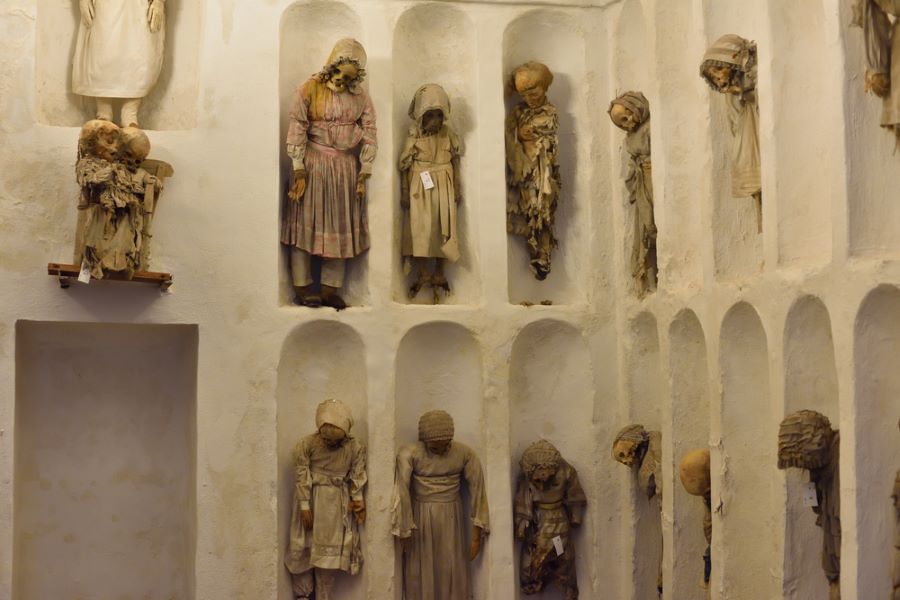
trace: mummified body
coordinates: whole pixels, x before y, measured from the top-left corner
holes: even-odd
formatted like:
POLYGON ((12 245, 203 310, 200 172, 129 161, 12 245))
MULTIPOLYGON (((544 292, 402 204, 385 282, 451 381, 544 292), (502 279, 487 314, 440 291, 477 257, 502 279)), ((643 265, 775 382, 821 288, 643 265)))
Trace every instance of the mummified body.
POLYGON ((712 530, 711 503, 711 484, 710 453, 708 449, 696 449, 688 452, 683 456, 679 466, 680 478, 684 488, 689 494, 702 498, 704 506, 703 529, 705 538, 707 542, 707 547, 703 557, 704 561, 703 586, 708 590, 711 573, 711 552, 712 530))
POLYGON ((714 91, 724 94, 728 104, 730 127, 733 139, 731 157, 732 197, 737 198, 751 197, 756 200, 760 231, 761 227, 761 203, 762 199, 759 130, 759 112, 757 96, 757 51, 755 43, 733 34, 721 36, 707 51, 700 66, 700 75, 714 91))
POLYGON ((867 68, 865 78, 865 88, 883 99, 883 111, 880 126, 893 131, 900 146, 900 0, 855 0, 853 24, 863 28, 865 41, 867 68))
POLYGON ((409 108, 409 116, 415 121, 410 127, 399 158, 399 169, 401 173, 401 204, 404 209, 402 240, 402 253, 406 260, 405 271, 414 273, 414 282, 409 290, 409 297, 415 297, 422 287, 429 286, 449 292, 451 288, 444 272, 444 261, 456 262, 460 257, 457 208, 462 196, 459 178, 459 160, 462 153, 461 141, 448 121, 450 114, 450 101, 444 89, 435 84, 425 84, 417 90, 409 108), (427 262, 434 260, 433 272, 427 273, 427 262))
POLYGON ((362 562, 361 540, 358 528, 365 520, 364 488, 367 482, 365 445, 350 436, 353 415, 341 401, 327 400, 319 405, 316 415, 317 432, 302 438, 295 450, 295 472, 296 478, 289 544, 284 563, 292 576, 293 593, 297 599, 307 599, 315 592, 315 600, 333 600, 333 585, 338 570, 355 574, 360 570, 362 562))
POLYGON ((830 586, 830 600, 840 600, 840 561, 841 539, 839 460, 839 432, 832 429, 829 420, 823 415, 815 411, 803 410, 787 416, 780 425, 778 443, 778 468, 783 469, 792 467, 809 470, 811 482, 815 485, 817 502, 813 509, 817 516, 817 523, 823 530, 822 565, 830 586))
POLYGON ((656 289, 657 281, 657 268, 656 245, 657 229, 655 224, 651 158, 650 117, 649 104, 641 92, 627 92, 612 101, 608 112, 614 124, 626 132, 625 149, 629 157, 625 180, 629 201, 635 208, 633 248, 631 257, 632 275, 640 297, 656 289))
MULTIPOLYGON (((662 496, 662 477, 661 466, 662 456, 661 433, 657 431, 646 431, 642 425, 633 424, 623 428, 617 435, 613 443, 612 452, 614 459, 624 465, 637 470, 637 485, 649 500, 662 496)), ((657 590, 662 594, 662 563, 660 559, 657 582, 657 590)))
POLYGON ((554 583, 564 591, 566 600, 579 598, 575 562, 576 556, 571 530, 581 525, 586 504, 586 496, 579 482, 576 470, 562 458, 557 449, 545 440, 539 440, 525 449, 520 462, 522 473, 519 477, 514 503, 516 537, 522 541, 520 580, 521 589, 526 594, 540 593, 548 583, 554 583))
POLYGON ((393 535, 400 540, 403 550, 403 587, 405 600, 467 600, 471 598, 468 561, 475 559, 481 551, 482 537, 489 532, 489 512, 481 464, 472 448, 453 440, 454 426, 452 418, 444 411, 436 410, 423 414, 419 422, 419 442, 401 449, 398 455, 391 509, 393 535), (470 502, 469 521, 466 517, 461 494, 463 480, 467 485, 470 502), (467 529, 472 531, 467 553, 466 542, 467 529))
POLYGON ((545 65, 532 61, 515 68, 512 74, 512 84, 524 101, 515 107, 506 122, 506 146, 508 197, 507 206, 507 232, 525 238, 530 258, 530 267, 537 280, 544 280, 550 272, 552 250, 559 245, 554 233, 554 221, 561 185, 561 179, 558 162, 559 144, 558 134, 559 122, 557 110, 548 100, 546 95, 554 77, 545 65))
POLYGON ((313 307, 324 305, 340 310, 347 305, 336 292, 343 286, 346 260, 360 255, 370 247, 366 200, 366 182, 370 176, 377 149, 375 113, 369 96, 361 85, 365 75, 366 55, 361 43, 347 37, 337 42, 323 69, 296 89, 289 119, 287 150, 293 165, 292 181, 283 215, 281 241, 290 251, 291 277, 298 304, 313 307), (315 291, 310 261, 313 255, 322 260, 319 293, 315 291))

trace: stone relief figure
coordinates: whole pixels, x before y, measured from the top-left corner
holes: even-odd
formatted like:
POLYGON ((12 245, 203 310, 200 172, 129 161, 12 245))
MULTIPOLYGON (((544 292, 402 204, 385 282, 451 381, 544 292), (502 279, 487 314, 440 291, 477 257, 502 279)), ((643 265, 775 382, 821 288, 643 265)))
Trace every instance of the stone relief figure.
POLYGON ((756 201, 759 231, 762 227, 761 206, 762 199, 759 130, 759 112, 757 96, 757 48, 755 43, 733 34, 721 36, 707 51, 700 66, 700 75, 714 91, 724 94, 728 104, 730 127, 733 139, 731 155, 731 169, 732 197, 737 198, 753 197, 756 201))
POLYGON ((76 41, 72 75, 72 90, 74 94, 96 99, 96 119, 113 120, 113 100, 122 99, 120 121, 123 126, 139 126, 138 113, 142 100, 156 84, 162 67, 165 38, 165 0, 78 0, 81 18, 76 41))
POLYGON ((366 466, 366 449, 363 443, 350 435, 353 421, 350 409, 339 400, 326 400, 319 405, 316 412, 316 432, 301 439, 295 450, 295 485, 289 544, 285 557, 285 565, 291 574, 293 594, 298 599, 334 600, 333 587, 338 572, 358 573, 362 563, 361 539, 358 527, 365 522, 364 489, 367 483, 366 466))
POLYGON ((629 91, 612 100, 608 112, 613 123, 626 133, 625 149, 629 157, 625 179, 630 202, 635 208, 633 248, 631 258, 632 276, 637 286, 639 298, 655 290, 657 283, 657 258, 656 247, 657 229, 655 224, 651 160, 650 118, 649 103, 641 92, 629 91))
POLYGON ((892 85, 900 80, 900 0, 855 0, 853 24, 863 28, 866 54, 865 90, 883 99, 883 109, 880 126, 893 131, 900 147, 900 85, 892 85))
POLYGON ((445 261, 455 262, 460 257, 457 206, 463 197, 458 174, 460 158, 463 152, 461 141, 449 122, 450 110, 449 98, 443 88, 436 84, 425 84, 417 90, 409 108, 409 116, 415 121, 410 127, 399 158, 399 169, 401 173, 401 204, 403 208, 402 253, 405 259, 404 269, 406 273, 413 272, 413 283, 409 289, 409 298, 414 298, 424 286, 431 286, 436 302, 438 288, 450 293, 450 286, 443 269, 445 261), (428 273, 428 263, 434 260, 433 272, 428 273))
POLYGON ((711 573, 711 552, 712 530, 711 505, 711 486, 710 453, 708 449, 695 449, 688 452, 682 457, 679 467, 680 478, 685 491, 691 495, 700 497, 703 501, 705 511, 703 521, 704 536, 707 542, 707 547, 703 556, 704 564, 703 587, 709 590, 709 585, 711 573))
POLYGON ((507 206, 507 232, 525 238, 530 258, 530 268, 537 280, 544 280, 551 271, 551 251, 559 245, 554 235, 554 219, 561 187, 561 179, 558 161, 559 145, 558 133, 559 121, 557 110, 548 100, 546 95, 554 77, 547 66, 538 62, 530 61, 513 69, 511 84, 523 100, 513 110, 506 120, 506 146, 508 197, 507 206))
POLYGON ((82 128, 79 139, 78 159, 76 165, 76 179, 81 189, 78 206, 79 214, 76 238, 75 263, 90 271, 92 277, 100 279, 111 273, 121 273, 129 280, 137 270, 147 270, 149 260, 150 224, 159 192, 162 188, 162 178, 172 174, 171 167, 165 163, 146 160, 150 150, 150 141, 142 130, 132 127, 120 128, 111 122, 103 120, 90 120, 82 128))
POLYGON ((424 413, 419 420, 419 442, 402 448, 398 454, 391 506, 392 534, 399 539, 403 550, 403 587, 405 600, 469 600, 471 596, 468 562, 475 559, 481 551, 483 537, 489 533, 489 511, 481 464, 473 449, 454 440, 454 424, 450 415, 440 409, 424 413), (470 503, 468 520, 463 505, 462 486, 463 480, 467 485, 470 503), (469 520, 472 524, 470 543, 466 546, 466 530, 469 520))
POLYGON ((360 255, 370 247, 366 199, 366 181, 370 176, 377 149, 375 113, 370 97, 361 85, 366 73, 366 54, 362 45, 354 39, 344 38, 336 43, 322 70, 300 85, 295 91, 287 136, 287 151, 293 163, 292 180, 283 214, 281 241, 290 251, 290 269, 297 304, 310 307, 327 306, 342 310, 347 305, 337 292, 343 286, 346 260, 360 255), (311 265, 311 256, 321 258, 320 294, 314 289, 311 265))
POLYGON ((830 587, 830 600, 840 600, 840 561, 841 539, 839 457, 839 432, 831 428, 830 421, 822 414, 809 410, 802 410, 787 416, 780 424, 778 439, 778 469, 786 469, 792 467, 809 470, 810 486, 814 488, 814 497, 810 498, 813 510, 817 516, 817 523, 823 530, 823 542, 822 565, 830 587))
MULTIPOLYGON (((612 453, 615 460, 628 467, 636 470, 638 487, 646 496, 650 500, 657 496, 662 497, 662 479, 661 464, 662 456, 661 433, 657 431, 646 431, 642 425, 633 424, 627 426, 620 430, 613 442, 612 453)), ((657 590, 662 594, 662 563, 660 562, 657 581, 657 590)))
POLYGON ((540 593, 548 583, 554 583, 563 591, 565 600, 575 600, 579 596, 576 573, 576 556, 571 530, 580 527, 587 501, 576 471, 549 441, 540 440, 528 446, 522 454, 520 464, 522 471, 519 477, 514 501, 515 531, 516 538, 522 541, 520 583, 523 592, 530 595, 540 593))

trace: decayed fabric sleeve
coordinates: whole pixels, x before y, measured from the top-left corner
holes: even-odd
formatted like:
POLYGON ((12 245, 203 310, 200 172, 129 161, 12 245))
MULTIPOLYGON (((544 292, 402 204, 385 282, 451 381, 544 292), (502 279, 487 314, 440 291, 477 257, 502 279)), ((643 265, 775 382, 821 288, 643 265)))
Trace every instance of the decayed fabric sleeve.
POLYGON ((573 467, 569 466, 569 475, 567 479, 567 485, 565 502, 567 506, 571 522, 575 524, 579 524, 583 521, 583 516, 587 501, 585 493, 581 485, 577 472, 573 467))
POLYGON ((398 159, 398 169, 402 172, 407 171, 411 168, 412 164, 415 159, 417 154, 416 147, 416 143, 417 131, 415 126, 411 126, 404 141, 404 144, 398 159))
POLYGON ((871 73, 890 74, 891 66, 891 36, 892 26, 886 10, 877 0, 861 0, 861 15, 857 15, 858 19, 855 23, 863 28, 867 67, 871 73))
POLYGON ((360 118, 360 125, 363 130, 363 136, 359 155, 360 165, 360 173, 371 174, 373 165, 377 151, 377 140, 376 117, 373 105, 371 99, 368 94, 365 94, 365 102, 362 114, 360 118))
POLYGON ((482 529, 485 534, 490 532, 490 523, 489 510, 482 468, 479 459, 470 448, 466 454, 463 475, 468 485, 471 505, 470 514, 474 525, 482 529))
POLYGON ((416 527, 413 515, 410 486, 414 460, 412 454, 412 448, 407 447, 401 449, 397 457, 394 486, 392 494, 391 509, 391 516, 392 534, 400 538, 408 538, 416 527))
POLYGON ((304 163, 305 152, 308 138, 307 133, 309 127, 308 110, 310 100, 308 87, 309 80, 295 90, 292 106, 289 115, 289 124, 287 138, 287 151, 292 161, 294 170, 305 170, 304 163))
POLYGON ((310 503, 312 488, 312 479, 310 467, 310 447, 306 440, 302 440, 296 447, 295 466, 295 501, 298 501, 302 510, 310 510, 310 503))
POLYGON ((462 140, 454 129, 448 126, 448 136, 450 141, 451 151, 451 156, 454 158, 458 158, 464 155, 465 150, 464 145, 462 140))
POLYGON ((353 440, 352 456, 349 477, 349 492, 352 501, 361 501, 364 497, 364 489, 367 483, 367 474, 366 470, 367 450, 365 445, 361 442, 357 440, 353 440))
POLYGON ((518 530, 519 524, 524 521, 530 524, 533 520, 533 498, 527 476, 523 473, 518 476, 516 493, 514 499, 514 527, 518 530))

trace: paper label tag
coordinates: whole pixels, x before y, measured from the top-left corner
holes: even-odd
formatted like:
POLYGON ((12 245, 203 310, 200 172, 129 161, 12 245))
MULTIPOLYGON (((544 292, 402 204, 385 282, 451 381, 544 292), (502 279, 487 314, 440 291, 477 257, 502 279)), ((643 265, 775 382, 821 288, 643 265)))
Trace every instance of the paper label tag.
POLYGON ((562 541, 561 536, 555 536, 552 540, 553 545, 558 557, 561 556, 564 552, 563 542, 562 541))
POLYGON ((91 275, 90 268, 87 263, 83 260, 81 267, 78 277, 78 281, 85 284, 89 284, 91 279, 91 275))
POLYGON ((803 489, 802 502, 804 507, 818 507, 818 502, 816 488, 814 482, 807 482, 803 489))
POLYGON ((424 171, 420 173, 420 177, 422 181, 425 190, 429 190, 435 187, 432 177, 428 171, 424 171))

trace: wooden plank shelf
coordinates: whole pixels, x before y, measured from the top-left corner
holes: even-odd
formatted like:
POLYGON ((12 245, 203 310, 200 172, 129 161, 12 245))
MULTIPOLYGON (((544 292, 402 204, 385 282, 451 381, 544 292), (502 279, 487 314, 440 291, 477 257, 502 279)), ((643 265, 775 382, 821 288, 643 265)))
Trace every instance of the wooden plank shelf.
MULTIPOLYGON (((126 278, 124 272, 112 272, 105 274, 104 279, 117 281, 153 284, 158 285, 161 290, 166 290, 173 284, 173 276, 171 273, 144 271, 135 271, 131 279, 126 278)), ((48 263, 48 275, 57 276, 61 287, 68 288, 72 281, 77 280, 80 273, 80 267, 74 264, 48 263)))

